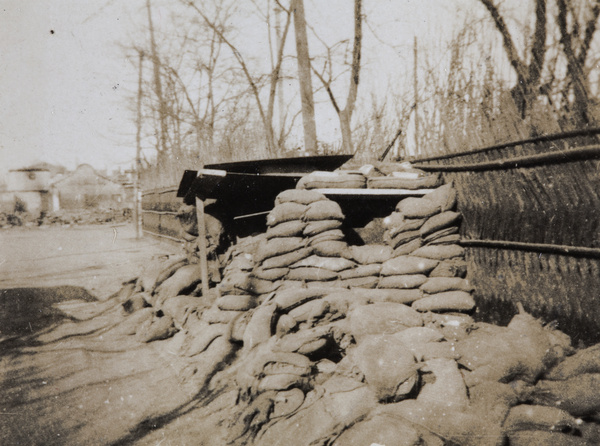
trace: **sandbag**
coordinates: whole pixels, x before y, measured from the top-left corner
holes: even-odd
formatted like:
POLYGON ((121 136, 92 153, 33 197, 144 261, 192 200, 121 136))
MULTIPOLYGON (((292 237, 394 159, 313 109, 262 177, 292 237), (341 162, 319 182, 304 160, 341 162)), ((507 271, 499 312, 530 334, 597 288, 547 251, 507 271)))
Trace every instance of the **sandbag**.
POLYGON ((389 243, 393 247, 391 248, 396 248, 401 245, 409 242, 415 239, 420 238, 420 234, 419 230, 401 232, 394 236, 389 243))
POLYGON ((471 294, 463 291, 450 291, 433 294, 413 302, 412 307, 418 311, 424 312, 427 311, 441 312, 448 311, 472 311, 475 307, 475 302, 471 294))
POLYGON ((331 338, 331 324, 327 326, 320 326, 309 329, 302 330, 294 333, 290 333, 278 339, 273 347, 273 351, 284 352, 296 352, 301 354, 308 355, 324 347, 331 338))
POLYGON ((459 257, 464 257, 465 250, 460 246, 455 244, 453 245, 434 245, 424 246, 418 249, 412 253, 412 255, 420 257, 428 258, 438 260, 442 260, 454 258, 459 257))
POLYGON ((258 388, 259 392, 263 392, 271 390, 285 390, 289 389, 293 387, 301 387, 306 383, 306 379, 297 375, 293 374, 278 374, 276 375, 268 375, 261 379, 258 388))
POLYGON ((330 310, 330 306, 328 302, 324 299, 319 299, 315 300, 312 300, 292 309, 287 314, 294 319, 298 323, 321 318, 330 310))
POLYGON ((251 277, 249 272, 241 271, 234 271, 225 275, 222 281, 218 286, 218 288, 221 294, 243 294, 249 289, 251 277))
POLYGON ((428 360, 421 369, 421 373, 430 373, 434 375, 434 382, 428 382, 426 377, 424 378, 425 382, 418 394, 417 398, 417 402, 431 406, 443 407, 452 410, 463 411, 467 409, 469 402, 467 395, 467 390, 461 374, 456 363, 453 359, 437 358, 428 360))
POLYGON ((464 278, 467 273, 467 265, 466 261, 458 259, 452 259, 448 260, 443 260, 429 273, 429 277, 457 277, 464 278))
POLYGON ((225 336, 229 331, 228 325, 222 324, 208 324, 201 321, 198 323, 189 327, 189 332, 185 339, 184 343, 181 347, 181 354, 190 357, 192 357, 200 354, 207 350, 211 343, 217 338, 225 336))
POLYGON ((459 291, 470 292, 474 290, 468 280, 462 278, 436 277, 429 277, 427 281, 420 286, 420 289, 426 293, 430 294, 434 294, 449 291, 459 291))
POLYGON ((526 430, 522 431, 517 431, 508 434, 509 444, 512 446, 529 446, 533 445, 538 446, 585 446, 590 444, 580 437, 556 432, 550 432, 538 430, 526 430))
POLYGON ((329 200, 323 200, 314 202, 308 205, 303 215, 303 220, 308 222, 312 221, 331 220, 344 220, 344 215, 339 204, 337 202, 329 200))
POLYGON ((151 319, 146 319, 139 327, 136 333, 136 339, 140 342, 148 343, 153 341, 166 339, 174 335, 179 330, 174 326, 173 319, 169 316, 156 317, 156 316, 151 319))
POLYGON ((287 268, 292 264, 308 256, 312 253, 313 249, 311 248, 304 248, 294 251, 290 252, 286 254, 271 257, 262 262, 261 266, 264 270, 275 268, 287 268))
POLYGON ((345 237, 343 232, 339 229, 332 229, 325 231, 310 237, 307 244, 310 246, 321 242, 330 241, 339 241, 344 240, 345 237))
POLYGON ((382 289, 360 290, 359 294, 361 298, 366 299, 369 303, 386 302, 401 304, 409 304, 424 296, 420 290, 412 289, 393 289, 382 289))
POLYGON ((443 358, 455 361, 459 359, 458 355, 455 351, 454 345, 450 342, 426 342, 428 343, 417 344, 413 347, 410 348, 418 361, 428 361, 432 359, 436 359, 443 358))
POLYGON ((367 289, 371 289, 376 288, 379 282, 379 277, 375 276, 371 276, 368 277, 347 278, 339 281, 341 286, 346 287, 352 289, 356 288, 367 289))
POLYGON ((429 245, 448 245, 455 244, 459 243, 462 239, 460 235, 461 234, 451 234, 453 235, 449 235, 437 238, 431 241, 427 242, 425 242, 429 245))
POLYGON ((305 240, 301 237, 285 237, 281 238, 274 238, 267 241, 267 242, 260 245, 255 255, 254 254, 255 261, 259 263, 269 258, 282 255, 294 251, 301 249, 305 246, 305 240))
POLYGON ((268 227, 275 226, 281 223, 293 220, 301 220, 304 213, 308 206, 297 203, 291 202, 285 202, 276 206, 271 210, 267 216, 266 221, 268 227))
POLYGON ((447 227, 452 225, 456 225, 459 220, 461 216, 460 213, 455 212, 451 211, 447 211, 430 217, 423 225, 420 229, 420 233, 422 237, 426 237, 428 235, 447 227))
POLYGON ((135 335, 136 333, 145 322, 152 320, 154 314, 154 310, 150 307, 146 307, 141 309, 130 315, 125 318, 115 327, 111 329, 108 333, 112 334, 123 335, 135 335))
POLYGON ((448 211, 453 209, 456 205, 457 193, 453 186, 452 182, 451 182, 444 185, 425 195, 423 198, 432 202, 439 206, 442 212, 448 211))
POLYGON ((295 267, 291 268, 287 276, 287 280, 315 281, 325 281, 336 280, 338 277, 338 273, 324 268, 312 267, 295 267))
POLYGON ((401 402, 379 406, 376 412, 390 414, 407 420, 426 429, 445 440, 445 444, 453 444, 463 446, 499 446, 504 444, 504 438, 500 426, 486 420, 482 413, 462 412, 441 407, 423 404, 413 399, 409 399, 401 402))
POLYGON ((403 343, 407 347, 411 348, 419 344, 441 341, 444 337, 442 333, 436 329, 420 326, 418 327, 410 327, 393 335, 398 341, 403 343))
POLYGON ((281 223, 274 226, 268 227, 266 234, 267 239, 282 237, 291 237, 302 236, 304 230, 306 226, 306 223, 300 220, 292 220, 281 223))
POLYGON ((275 303, 271 303, 266 305, 262 305, 255 310, 247 326, 243 336, 244 349, 251 349, 257 345, 267 341, 273 334, 272 327, 277 307, 275 303))
POLYGON ((436 240, 452 235, 457 235, 459 230, 458 226, 451 226, 439 230, 429 234, 423 239, 426 244, 433 244, 436 240))
POLYGON ((160 286, 156 288, 155 294, 158 295, 157 301, 162 303, 166 298, 182 294, 186 294, 185 290, 192 291, 201 280, 200 266, 197 264, 188 264, 177 269, 172 276, 165 280, 160 286))
POLYGON ((400 201, 396 206, 396 210, 402 213, 407 218, 428 218, 441 212, 440 206, 432 201, 414 197, 409 197, 400 201))
POLYGON ((406 189, 410 190, 427 189, 433 188, 439 185, 439 174, 430 174, 416 178, 401 178, 392 176, 380 177, 373 177, 368 179, 367 184, 369 188, 380 189, 406 189))
MULTIPOLYGON (((433 446, 435 443, 428 442, 423 444, 423 437, 414 424, 405 421, 388 415, 383 414, 370 417, 353 425, 339 436, 332 445, 335 446, 354 446, 377 445, 412 446, 419 446, 425 444, 433 446)), ((438 446, 443 446, 443 442, 439 440, 438 446)))
POLYGON ((427 276, 420 274, 410 274, 406 275, 393 275, 381 277, 379 281, 378 288, 385 288, 408 289, 413 289, 418 288, 427 281, 427 276))
POLYGON ((372 264, 360 265, 354 268, 348 269, 341 271, 339 275, 340 279, 348 279, 364 277, 379 276, 381 265, 376 263, 372 264))
POLYGON ((261 279, 257 277, 250 277, 249 285, 246 291, 252 294, 258 295, 267 294, 277 290, 281 285, 282 281, 273 281, 261 279))
POLYGON ((204 299, 192 296, 180 295, 166 299, 161 308, 163 313, 173 318, 175 325, 181 327, 184 323, 189 313, 193 311, 202 312, 200 311, 210 305, 204 299))
POLYGON ((394 212, 383 219, 383 225, 387 228, 389 232, 391 237, 392 237, 401 232, 411 231, 415 230, 419 230, 421 226, 425 223, 426 219, 424 218, 405 218, 404 214, 398 212, 394 212))
POLYGON ((291 265, 290 268, 312 267, 317 268, 323 268, 332 271, 338 272, 352 268, 356 265, 353 261, 340 257, 327 257, 316 255, 314 254, 299 261, 291 265))
POLYGON ((313 202, 328 199, 324 195, 316 191, 307 190, 299 189, 291 189, 280 192, 275 199, 275 205, 279 205, 286 202, 293 202, 305 205, 307 205, 313 202))
POLYGON ((392 248, 389 246, 381 244, 370 244, 372 245, 354 246, 350 247, 352 258, 361 265, 368 265, 376 263, 382 263, 388 260, 392 257, 392 248))
POLYGON ((286 276, 289 271, 289 267, 273 268, 266 269, 262 266, 257 268, 252 271, 252 276, 265 280, 274 281, 281 279, 286 276))
POLYGON ((349 314, 351 332, 355 339, 359 342, 368 335, 379 334, 390 334, 395 333, 408 327, 423 326, 422 317, 416 311, 405 305, 388 302, 382 302, 356 307, 349 314))
POLYGON ((315 189, 338 188, 366 188, 366 178, 361 174, 352 174, 336 172, 314 172, 301 178, 296 187, 300 189, 315 189))
POLYGON ((220 310, 227 311, 245 311, 255 307, 259 304, 255 296, 249 295, 226 295, 228 296, 223 296, 217 299, 217 306, 220 310))
POLYGON ((202 314, 202 321, 211 324, 227 324, 231 322, 243 312, 241 311, 223 311, 219 309, 215 304, 214 306, 206 310, 202 314))
POLYGON ((348 248, 348 244, 344 241, 336 240, 329 240, 325 241, 320 241, 316 243, 310 243, 310 246, 315 254, 326 257, 343 257, 347 258, 351 255, 348 248))
POLYGON ((321 289, 289 288, 287 288, 276 292, 273 301, 281 311, 288 312, 295 308, 313 300, 322 298, 328 291, 321 289))
POLYGON ((532 430, 562 432, 574 432, 583 424, 582 420, 577 419, 564 410, 557 407, 542 406, 521 404, 511 408, 503 424, 504 430, 508 432, 524 430, 532 430))
POLYGON ((413 389, 418 379, 418 369, 412 352, 389 335, 366 336, 352 352, 352 358, 354 362, 364 375, 367 383, 374 391, 377 398, 381 401, 390 402, 405 398, 413 389))
POLYGON ((545 379, 554 380, 562 380, 586 373, 600 373, 600 344, 595 345, 579 351, 572 356, 568 357, 555 367, 545 374, 545 379))
POLYGON ((304 404, 292 417, 282 418, 259 432, 255 441, 257 445, 281 446, 317 444, 328 438, 334 433, 345 426, 349 426, 369 412, 376 404, 376 400, 368 386, 360 384, 349 378, 334 377, 326 382, 317 390, 312 391, 307 394, 304 404), (330 389, 332 382, 338 382, 342 380, 353 385, 353 387, 338 389, 330 389))
POLYGON ((533 404, 559 407, 574 416, 590 416, 600 414, 600 374, 592 373, 594 374, 584 374, 572 377, 562 381, 556 381, 542 380, 538 381, 533 390, 530 397, 533 404))
POLYGON ((273 401, 273 409, 270 418, 273 419, 290 415, 300 408, 305 398, 304 392, 300 389, 294 388, 286 391, 279 391, 273 401))
POLYGON ((309 237, 315 236, 324 232, 332 230, 341 228, 342 224, 343 223, 339 220, 333 219, 329 220, 311 221, 305 224, 304 228, 302 232, 304 236, 309 237))
POLYGON ((422 246, 423 242, 421 238, 416 238, 409 242, 399 245, 394 249, 393 253, 393 257, 405 256, 411 254, 416 250, 422 246))
POLYGON ((381 275, 385 276, 419 274, 427 274, 437 266, 439 262, 435 260, 411 256, 399 256, 383 263, 382 266, 381 275))
POLYGON ((519 400, 518 386, 513 383, 509 384, 489 381, 469 388, 470 406, 470 413, 477 413, 489 423, 496 425, 501 425, 504 421, 511 407, 515 406, 519 400))

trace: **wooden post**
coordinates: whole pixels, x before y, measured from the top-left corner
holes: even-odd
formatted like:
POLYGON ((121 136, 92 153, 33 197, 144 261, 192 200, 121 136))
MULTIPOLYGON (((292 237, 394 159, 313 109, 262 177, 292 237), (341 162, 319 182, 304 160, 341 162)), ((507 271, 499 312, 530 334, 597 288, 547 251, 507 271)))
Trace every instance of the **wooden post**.
POLYGON ((135 220, 136 238, 141 238, 143 234, 142 229, 142 192, 140 183, 141 161, 141 133, 142 119, 141 104, 143 92, 142 81, 142 75, 144 52, 139 50, 138 84, 137 105, 137 110, 136 125, 137 129, 136 136, 136 153, 134 177, 134 191, 135 209, 134 216, 135 220))
POLYGON ((196 207, 198 231, 198 238, 200 259, 200 263, 202 286, 202 295, 207 296, 209 292, 208 271, 207 246, 206 245, 206 228, 204 212, 204 203, 200 198, 196 197, 196 207))

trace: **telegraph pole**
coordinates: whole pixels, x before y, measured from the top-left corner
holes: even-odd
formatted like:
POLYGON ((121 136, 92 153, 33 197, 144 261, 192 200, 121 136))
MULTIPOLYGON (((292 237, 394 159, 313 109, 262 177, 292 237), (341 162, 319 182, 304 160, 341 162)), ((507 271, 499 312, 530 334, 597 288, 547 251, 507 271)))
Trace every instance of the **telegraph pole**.
POLYGON ((136 123, 137 127, 136 138, 136 153, 134 177, 135 210, 134 214, 136 231, 136 238, 141 238, 143 234, 142 229, 142 208, 141 204, 142 198, 142 193, 140 185, 141 157, 141 134, 142 118, 141 105, 143 92, 142 85, 142 75, 144 54, 143 50, 139 50, 138 79, 137 108, 137 112, 136 123))

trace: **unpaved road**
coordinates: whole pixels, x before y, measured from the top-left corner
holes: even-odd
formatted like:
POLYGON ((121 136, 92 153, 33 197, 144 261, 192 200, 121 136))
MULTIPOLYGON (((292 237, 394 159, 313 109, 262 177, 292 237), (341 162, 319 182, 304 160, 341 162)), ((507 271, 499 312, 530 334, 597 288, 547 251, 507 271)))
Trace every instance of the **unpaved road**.
MULTIPOLYGON (((0 389, 0 445, 92 445, 141 443, 152 444, 165 440, 165 431, 160 428, 194 401, 198 387, 185 382, 189 365, 173 353, 175 339, 146 344, 138 342, 128 331, 128 319, 116 298, 107 298, 120 288, 122 282, 138 276, 145 266, 178 251, 178 247, 148 238, 137 240, 132 226, 104 226, 65 228, 21 228, 0 231, 0 389), (144 441, 148 429, 158 436, 144 441)), ((176 444, 208 444, 195 435, 182 442, 180 436, 176 444)))
POLYGON ((133 224, 121 225, 97 225, 66 227, 18 228, 0 229, 0 289, 23 287, 48 287, 66 285, 80 286, 86 288, 93 295, 102 300, 119 289, 123 281, 138 276, 143 267, 151 260, 177 252, 178 248, 175 244, 158 241, 148 236, 136 240, 133 224))

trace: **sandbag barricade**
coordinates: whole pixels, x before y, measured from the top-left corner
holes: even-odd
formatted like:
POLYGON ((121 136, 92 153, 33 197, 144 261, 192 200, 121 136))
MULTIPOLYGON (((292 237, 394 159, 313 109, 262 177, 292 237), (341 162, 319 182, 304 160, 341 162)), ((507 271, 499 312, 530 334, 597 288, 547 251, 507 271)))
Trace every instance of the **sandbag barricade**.
MULTIPOLYGON (((531 444, 532 438, 550 444, 599 444, 600 364, 597 345, 576 353, 568 336, 522 311, 505 327, 474 321, 471 315, 475 306, 462 247, 458 244, 460 216, 455 210, 457 194, 449 183, 420 198, 407 198, 399 202, 395 212, 386 219, 387 244, 347 245, 343 230, 344 217, 338 205, 313 189, 323 185, 312 178, 301 184, 304 188, 281 192, 267 220, 267 233, 241 239, 227 252, 220 284, 213 283, 209 296, 200 296, 194 264, 179 258, 151 277, 125 284, 118 297, 130 322, 122 332, 137 334, 132 324, 139 324, 139 341, 159 341, 178 332, 177 354, 193 359, 212 390, 234 390, 239 394, 234 412, 227 421, 230 444, 362 444, 366 441, 413 445, 465 444, 480 445, 531 444)), ((392 172, 374 173, 372 168, 363 175, 367 178, 387 178, 392 172)), ((335 181, 357 181, 358 174, 335 181)))

